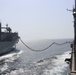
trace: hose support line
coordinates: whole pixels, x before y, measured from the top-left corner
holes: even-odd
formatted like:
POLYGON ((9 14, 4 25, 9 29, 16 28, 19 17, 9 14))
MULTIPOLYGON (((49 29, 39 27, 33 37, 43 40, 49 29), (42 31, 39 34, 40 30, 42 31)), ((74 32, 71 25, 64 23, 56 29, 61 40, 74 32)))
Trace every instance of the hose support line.
POLYGON ((69 42, 59 43, 61 44, 54 42, 50 44, 50 45, 45 48, 40 50, 34 49, 30 47, 26 44, 24 42, 20 37, 20 40, 24 46, 25 46, 32 51, 37 52, 39 52, 44 51, 48 49, 54 45, 60 45, 69 44, 73 42, 69 42))

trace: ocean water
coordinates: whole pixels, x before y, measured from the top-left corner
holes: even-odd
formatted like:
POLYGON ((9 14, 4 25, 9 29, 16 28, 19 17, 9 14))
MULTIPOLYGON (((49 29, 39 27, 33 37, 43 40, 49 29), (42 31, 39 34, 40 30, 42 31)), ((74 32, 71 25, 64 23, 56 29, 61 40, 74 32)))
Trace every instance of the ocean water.
MULTIPOLYGON (((17 46, 17 49, 14 51, 10 53, 0 57, 0 75, 67 75, 69 72, 69 63, 68 65, 65 61, 66 58, 70 58, 71 57, 70 52, 71 54, 70 42, 69 44, 59 45, 54 45, 45 51, 41 52, 34 52, 25 47, 20 41, 17 46)), ((57 40, 53 40, 47 39, 49 40, 41 40, 27 41, 23 41, 32 48, 37 49, 42 49, 46 47, 52 43, 53 42, 62 43, 68 41, 72 41, 71 39, 67 39, 63 40, 65 39, 57 40)))

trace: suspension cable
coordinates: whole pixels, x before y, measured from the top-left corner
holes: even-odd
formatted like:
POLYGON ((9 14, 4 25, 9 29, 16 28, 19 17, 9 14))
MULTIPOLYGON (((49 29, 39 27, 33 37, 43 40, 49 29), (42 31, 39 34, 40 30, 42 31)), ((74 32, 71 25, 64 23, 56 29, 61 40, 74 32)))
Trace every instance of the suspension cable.
POLYGON ((51 43, 50 45, 45 48, 40 50, 34 49, 30 47, 26 44, 25 44, 21 38, 20 39, 20 40, 24 45, 25 46, 32 51, 37 52, 45 51, 46 50, 54 45, 62 45, 71 43, 73 42, 65 42, 60 44, 55 42, 51 43))

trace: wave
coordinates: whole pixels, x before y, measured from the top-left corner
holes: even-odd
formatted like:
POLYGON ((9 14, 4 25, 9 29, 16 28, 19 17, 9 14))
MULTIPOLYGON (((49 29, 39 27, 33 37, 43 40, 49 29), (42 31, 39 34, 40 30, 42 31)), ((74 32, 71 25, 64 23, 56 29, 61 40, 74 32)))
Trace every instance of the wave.
POLYGON ((65 61, 66 58, 70 58, 71 56, 70 51, 66 52, 65 53, 61 55, 57 55, 56 58, 58 59, 54 59, 53 58, 52 63, 53 66, 51 70, 48 68, 44 70, 44 75, 67 75, 68 74, 69 66, 65 61))
MULTIPOLYGON (((70 58, 71 56, 70 51, 66 51, 68 52, 64 52, 63 54, 53 56, 53 57, 46 58, 39 60, 35 62, 30 63, 30 62, 25 64, 25 66, 23 63, 23 66, 19 66, 18 68, 14 68, 13 70, 13 68, 9 68, 8 63, 5 63, 2 68, 1 69, 1 74, 5 74, 4 73, 7 75, 7 74, 10 75, 67 75, 68 73, 69 66, 65 61, 66 58, 70 58)), ((5 62, 8 62, 10 61, 7 61, 7 59, 11 60, 11 61, 15 60, 15 56, 18 56, 16 55, 23 53, 21 51, 19 52, 7 55, 4 56, 0 58, 0 61, 2 59, 6 59, 6 60, 5 62)))
POLYGON ((30 73, 30 75, 32 74, 32 75, 36 74, 34 75, 67 75, 69 71, 69 66, 65 61, 66 58, 70 58, 71 56, 70 51, 67 52, 63 53, 65 54, 57 55, 53 56, 55 57, 50 58, 46 58, 42 60, 40 60, 36 62, 35 62, 32 64, 31 64, 29 69, 28 69, 30 73), (31 73, 30 71, 31 69, 31 73), (32 66, 31 67, 31 65, 32 65, 32 66))
POLYGON ((0 62, 4 61, 7 62, 5 61, 11 62, 12 62, 12 61, 17 59, 21 53, 24 53, 22 52, 24 51, 20 50, 15 49, 15 50, 7 54, 0 57, 0 62))
MULTIPOLYGON (((9 67, 8 63, 13 62, 15 61, 13 60, 17 60, 15 59, 19 58, 20 54, 22 54, 23 51, 21 50, 17 50, 17 49, 7 54, 0 57, 0 75, 7 75, 8 72, 11 72, 11 68, 10 70, 9 67)), ((13 70, 13 69, 12 68, 12 70, 13 70)))
MULTIPOLYGON (((15 70, 16 75, 24 73, 22 74, 25 75, 67 75, 69 71, 67 70, 69 70, 69 66, 65 61, 66 58, 70 58, 71 57, 70 52, 69 50, 68 52, 66 52, 63 54, 59 55, 55 55, 55 56, 51 58, 47 58, 40 60, 36 62, 31 63, 27 63, 25 67, 24 68, 20 68, 17 70, 15 70), (19 72, 19 73, 18 74, 18 72, 19 72)), ((14 73, 14 71, 11 72, 14 73)))

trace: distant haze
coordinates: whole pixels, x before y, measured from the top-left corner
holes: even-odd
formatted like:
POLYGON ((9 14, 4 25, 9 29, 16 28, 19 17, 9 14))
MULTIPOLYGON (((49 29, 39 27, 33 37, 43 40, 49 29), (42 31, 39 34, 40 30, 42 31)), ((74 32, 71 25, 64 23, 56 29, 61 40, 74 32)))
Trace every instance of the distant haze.
POLYGON ((18 32, 20 37, 24 40, 29 40, 44 39, 62 39, 73 38, 74 35, 73 30, 74 32, 73 27, 73 19, 72 12, 69 12, 65 9, 69 8, 67 9, 73 9, 74 1, 75 0, 0 0, 0 21, 2 22, 2 26, 6 26, 4 25, 8 23, 8 24, 12 29, 14 31, 18 32))

